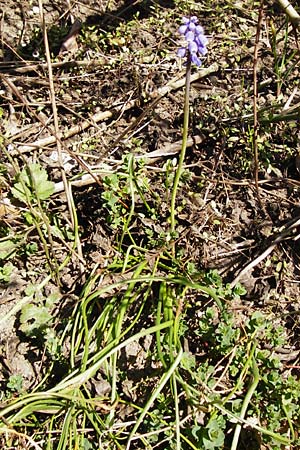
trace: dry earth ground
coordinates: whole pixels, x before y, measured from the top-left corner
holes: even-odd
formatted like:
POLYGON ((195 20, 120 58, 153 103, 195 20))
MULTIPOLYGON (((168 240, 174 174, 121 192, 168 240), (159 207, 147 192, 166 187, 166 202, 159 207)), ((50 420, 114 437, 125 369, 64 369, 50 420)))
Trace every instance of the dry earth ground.
MULTIPOLYGON (((181 14, 180 2, 116 1, 43 1, 51 54, 54 60, 53 77, 57 114, 53 111, 49 95, 49 80, 38 3, 30 1, 1 1, 1 29, 0 95, 2 147, 1 222, 0 237, 4 239, 7 233, 26 235, 22 245, 37 244, 38 252, 23 251, 15 254, 10 280, 0 284, 0 317, 6 317, 0 328, 0 382, 5 391, 10 376, 22 374, 25 389, 33 389, 42 379, 51 363, 45 348, 40 347, 39 336, 29 337, 24 332, 31 322, 22 322, 20 301, 26 297, 29 284, 41 284, 50 271, 38 233, 23 219, 28 208, 12 199, 10 190, 16 170, 29 162, 39 162, 57 187, 49 203, 47 215, 57 218, 57 229, 71 229, 71 221, 58 163, 52 158, 57 146, 54 122, 58 120, 61 150, 68 159, 69 166, 65 166, 66 176, 70 179, 98 168, 102 174, 98 183, 90 175, 86 184, 77 180, 72 190, 79 223, 80 243, 60 272, 59 281, 52 276, 43 287, 43 295, 58 295, 60 304, 54 303, 55 320, 53 326, 58 329, 68 318, 76 304, 84 282, 95 269, 103 272, 103 284, 116 282, 124 275, 104 273, 106 265, 115 259, 118 239, 117 215, 112 217, 103 198, 103 174, 125 170, 122 156, 126 153, 148 156, 141 171, 147 179, 150 193, 145 193, 146 201, 153 202, 153 191, 161 214, 155 219, 145 213, 143 201, 137 204, 137 215, 129 229, 136 243, 148 249, 147 259, 152 260, 168 229, 169 201, 164 184, 166 170, 170 170, 180 147, 183 98, 183 87, 178 88, 173 84, 184 77, 184 70, 176 57, 178 38, 176 32, 181 14), (171 89, 160 98, 161 90, 171 83, 171 89), (151 238, 157 247, 151 250, 151 238)), ((274 325, 283 327, 286 341, 273 350, 282 362, 281 373, 299 376, 299 317, 300 297, 299 248, 300 226, 299 190, 299 60, 298 31, 289 24, 280 8, 271 2, 265 4, 257 66, 258 77, 259 141, 259 200, 253 177, 253 66, 258 5, 219 1, 215 6, 196 2, 192 4, 210 38, 209 53, 202 64, 205 68, 213 66, 213 71, 192 84, 190 138, 186 161, 186 179, 180 190, 177 202, 180 208, 177 243, 186 264, 192 262, 200 272, 216 269, 226 283, 242 283, 248 293, 230 305, 238 325, 255 311, 263 312, 274 325), (276 56, 272 41, 271 28, 276 29, 276 56)), ((147 343, 127 348, 123 356, 129 380, 123 380, 123 390, 128 393, 134 380, 147 376, 147 343)), ((68 237, 57 232, 46 245, 59 266, 68 254, 68 237)), ((195 333, 189 349, 196 354, 203 351, 195 333)), ((192 335, 198 327, 192 316, 198 312, 194 305, 188 321, 192 335)), ((105 383, 95 380, 91 390, 105 390, 105 383)), ((61 378, 65 365, 58 365, 57 379, 61 378)), ((68 342, 62 352, 68 358, 68 342)))

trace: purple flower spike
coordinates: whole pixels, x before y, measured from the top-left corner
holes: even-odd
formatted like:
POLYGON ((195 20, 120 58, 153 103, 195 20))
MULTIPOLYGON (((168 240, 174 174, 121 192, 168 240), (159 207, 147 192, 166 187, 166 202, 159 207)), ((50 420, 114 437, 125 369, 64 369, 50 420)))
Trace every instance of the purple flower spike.
POLYGON ((206 55, 207 51, 206 45, 207 47, 208 40, 204 34, 202 26, 198 25, 198 19, 195 15, 189 18, 183 16, 182 23, 179 29, 179 33, 184 36, 186 43, 186 47, 182 47, 178 50, 177 54, 180 58, 187 56, 192 63, 198 66, 202 64, 200 57, 206 55))

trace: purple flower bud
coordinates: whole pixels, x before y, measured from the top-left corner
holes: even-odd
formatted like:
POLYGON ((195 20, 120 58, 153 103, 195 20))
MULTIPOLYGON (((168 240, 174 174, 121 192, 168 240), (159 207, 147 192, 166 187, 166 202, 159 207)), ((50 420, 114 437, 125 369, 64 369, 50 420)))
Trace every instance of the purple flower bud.
POLYGON ((207 49, 206 47, 198 46, 198 52, 203 56, 205 56, 207 53, 207 49))
POLYGON ((198 25, 197 25, 195 29, 195 31, 197 35, 204 34, 204 30, 202 26, 198 25))
POLYGON ((179 48, 177 52, 177 56, 181 58, 183 58, 186 54, 186 49, 182 47, 183 48, 179 48))
POLYGON ((199 59, 195 53, 192 53, 191 55, 191 59, 192 63, 193 63, 199 67, 200 67, 202 63, 200 59, 200 57, 199 59))
POLYGON ((183 35, 185 34, 188 29, 188 26, 186 25, 181 25, 179 29, 179 33, 183 35))
POLYGON ((199 35, 195 37, 195 42, 200 46, 206 47, 204 46, 206 46, 208 42, 207 38, 203 35, 199 35))
POLYGON ((198 50, 198 48, 197 44, 193 41, 191 41, 190 43, 189 41, 188 48, 188 49, 190 53, 194 53, 196 54, 198 50))
POLYGON ((193 31, 189 31, 185 34, 185 38, 187 42, 190 42, 195 40, 195 33, 194 35, 193 31))

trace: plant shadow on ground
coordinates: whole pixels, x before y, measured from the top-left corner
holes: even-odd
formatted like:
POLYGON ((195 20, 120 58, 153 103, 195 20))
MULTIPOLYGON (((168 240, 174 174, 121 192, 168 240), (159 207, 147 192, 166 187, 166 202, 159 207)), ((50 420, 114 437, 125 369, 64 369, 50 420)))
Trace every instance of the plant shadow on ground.
MULTIPOLYGON (((93 14, 85 17, 79 28, 91 27, 95 27, 100 29, 102 33, 112 32, 120 23, 127 24, 125 23, 136 18, 145 19, 151 16, 153 8, 159 6, 167 9, 175 7, 174 1, 150 0, 146 0, 134 3, 131 0, 119 2, 120 6, 117 8, 101 14, 93 14)), ((43 30, 37 28, 29 39, 28 44, 19 47, 16 53, 3 39, 3 60, 14 60, 18 54, 21 60, 26 61, 27 59, 32 60, 32 57, 36 58, 45 53, 43 38, 43 30)), ((47 30, 51 53, 55 56, 59 54, 63 40, 67 37, 69 32, 72 28, 72 23, 66 22, 64 14, 60 10, 61 14, 60 23, 54 25, 47 30)))

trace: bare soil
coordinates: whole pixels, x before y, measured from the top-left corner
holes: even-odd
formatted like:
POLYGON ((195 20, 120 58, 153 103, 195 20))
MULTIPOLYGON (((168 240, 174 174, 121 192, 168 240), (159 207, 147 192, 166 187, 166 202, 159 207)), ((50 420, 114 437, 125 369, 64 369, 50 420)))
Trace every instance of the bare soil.
MULTIPOLYGON (((300 183, 298 162, 299 148, 299 120, 266 123, 270 113, 278 114, 299 101, 298 67, 292 67, 280 86, 274 68, 270 37, 263 33, 259 50, 258 71, 259 94, 258 107, 262 110, 260 128, 264 146, 260 145, 259 200, 253 177, 253 155, 251 144, 253 89, 253 52, 257 21, 253 12, 239 5, 215 13, 199 4, 201 20, 210 37, 210 48, 204 67, 217 62, 216 70, 192 84, 190 137, 192 142, 187 151, 186 167, 189 171, 189 181, 180 188, 178 202, 180 206, 178 243, 187 262, 192 260, 199 270, 217 269, 227 283, 244 285, 248 292, 239 303, 231 305, 238 321, 242 321, 253 311, 261 311, 286 330, 287 343, 276 351, 290 372, 299 377, 300 351, 299 331, 300 291, 299 253, 300 219, 299 196, 300 183), (271 108, 279 99, 282 106, 280 111, 271 108)), ((147 160, 147 171, 152 190, 161 196, 161 215, 158 222, 140 215, 131 231, 139 244, 146 241, 145 228, 152 227, 156 236, 168 229, 169 205, 162 191, 162 168, 177 155, 167 153, 182 138, 183 88, 173 90, 156 102, 159 91, 170 82, 184 77, 184 68, 179 68, 176 56, 178 11, 173 2, 84 1, 71 3, 60 0, 44 2, 45 20, 48 31, 50 50, 57 64, 53 73, 60 131, 65 134, 78 124, 79 128, 72 136, 62 138, 63 152, 70 155, 72 166, 66 176, 70 177, 85 170, 84 164, 95 167, 105 163, 109 168, 118 168, 123 154, 130 151, 137 155, 160 151, 159 157, 147 160), (120 28, 131 22, 130 33, 121 34, 120 28), (106 114, 103 120, 96 120, 101 111, 106 114), (79 126, 89 122, 83 131, 79 126), (73 155, 81 155, 78 162, 73 155), (73 23, 79 21, 78 29, 73 23)), ((40 18, 37 4, 27 1, 1 0, 0 105, 3 111, 1 130, 6 147, 18 159, 20 167, 27 161, 39 161, 56 184, 61 183, 61 172, 51 158, 56 141, 40 145, 40 140, 52 134, 53 119, 40 18), (35 143, 36 147, 28 150, 24 146, 35 143)), ((21 373, 26 381, 26 388, 32 388, 42 376, 41 364, 47 364, 47 357, 37 343, 20 333, 18 303, 24 296, 28 282, 39 283, 47 273, 47 262, 38 260, 39 254, 19 259, 10 282, 0 284, 0 318, 16 307, 16 312, 0 328, 0 381, 4 387, 10 375, 21 373)), ((103 264, 108 256, 113 254, 115 232, 106 222, 107 213, 101 200, 102 186, 93 183, 72 189, 78 214, 85 274, 80 274, 80 263, 76 257, 62 272, 60 293, 65 305, 58 320, 65 320, 76 301, 84 283, 96 264, 103 264)), ((133 374, 147 366, 145 347, 125 349, 124 363, 133 374), (132 362, 131 355, 140 354, 140 360, 132 362)), ((60 192, 53 196, 50 207, 62 214, 66 224, 68 215, 65 196, 60 192)), ((22 231, 22 218, 6 212, 2 216, 3 225, 22 231)), ((284 33, 286 16, 271 3, 266 15, 277 15, 277 27, 284 33)), ((289 28, 294 50, 299 55, 297 35, 289 28)), ((2 163, 10 166, 11 180, 15 172, 6 154, 2 153, 2 163)), ((124 392, 130 392, 133 375, 123 382, 124 392)), ((2 186, 3 198, 7 196, 7 188, 2 186)), ((98 380, 98 390, 106 387, 98 380)), ((283 51, 283 40, 277 52, 283 51)), ((55 291, 50 281, 48 289, 55 291)))

